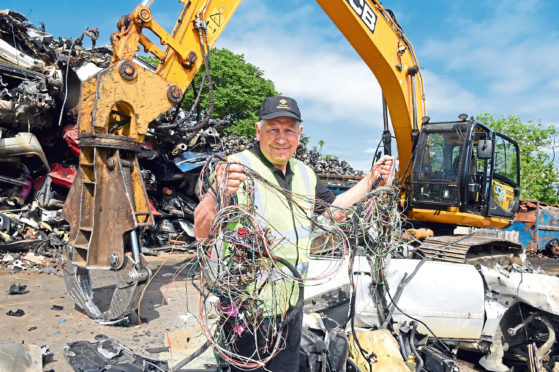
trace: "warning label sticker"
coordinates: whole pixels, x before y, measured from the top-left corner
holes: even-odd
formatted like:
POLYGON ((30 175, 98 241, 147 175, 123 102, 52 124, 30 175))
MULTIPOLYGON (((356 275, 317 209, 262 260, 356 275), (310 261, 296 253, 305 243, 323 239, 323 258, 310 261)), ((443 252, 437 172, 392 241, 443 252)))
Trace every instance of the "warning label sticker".
POLYGON ((222 18, 222 14, 218 12, 214 14, 212 14, 210 15, 210 19, 215 23, 217 27, 220 27, 221 25, 222 18))
POLYGON ((219 34, 224 26, 225 22, 225 18, 223 14, 225 9, 223 6, 219 9, 215 8, 209 13, 207 20, 207 30, 209 38, 216 38, 219 34))

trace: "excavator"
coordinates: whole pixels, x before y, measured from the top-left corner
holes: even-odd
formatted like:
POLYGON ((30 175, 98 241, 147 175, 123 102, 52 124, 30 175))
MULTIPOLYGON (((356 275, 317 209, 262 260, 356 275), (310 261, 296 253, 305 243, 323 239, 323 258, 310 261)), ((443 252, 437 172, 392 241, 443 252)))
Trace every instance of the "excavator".
MULTIPOLYGON (((70 240, 61 259, 69 297, 91 317, 101 323, 115 323, 126 317, 134 310, 141 292, 151 275, 138 240, 140 232, 154 222, 140 172, 137 154, 152 121, 181 102, 196 73, 208 61, 209 53, 242 0, 180 0, 182 9, 172 32, 168 33, 153 17, 150 0, 146 0, 116 22, 118 30, 111 37, 113 56, 111 65, 82 84, 79 101, 78 127, 81 151, 78 171, 64 207, 64 215, 70 226, 70 240), (90 272, 96 270, 113 273, 116 286, 109 305, 102 311, 93 289, 90 272), (154 72, 132 61, 140 47, 161 61, 154 72), (149 39, 145 31, 150 31, 158 40, 149 39)), ((401 200, 411 221, 445 231, 457 225, 499 228, 509 225, 519 205, 519 146, 510 138, 489 128, 463 114, 455 121, 432 123, 427 115, 422 75, 412 47, 391 12, 383 8, 378 0, 316 0, 375 75, 382 89, 384 113, 384 152, 391 154, 391 136, 396 137, 399 166, 398 175, 402 182, 401 200), (391 134, 388 115, 394 130, 391 134)), ((461 240, 459 250, 455 236, 438 241, 435 236, 423 253, 436 259, 463 262, 472 247, 491 244, 496 239, 472 236, 461 240)))

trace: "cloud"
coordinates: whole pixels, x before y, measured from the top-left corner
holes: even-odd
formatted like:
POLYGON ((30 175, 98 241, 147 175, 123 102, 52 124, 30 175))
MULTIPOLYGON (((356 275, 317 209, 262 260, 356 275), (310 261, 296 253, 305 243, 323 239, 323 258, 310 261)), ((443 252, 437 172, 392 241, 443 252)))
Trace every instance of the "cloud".
POLYGON ((275 82, 277 90, 300 100, 303 117, 308 117, 318 121, 342 121, 358 126, 371 121, 370 117, 378 117, 381 112, 381 91, 372 73, 341 36, 331 40, 329 28, 314 26, 322 22, 331 22, 317 16, 318 6, 304 6, 293 11, 289 11, 277 20, 270 23, 265 20, 274 19, 274 11, 261 3, 243 13, 240 21, 234 18, 231 24, 235 29, 230 33, 225 32, 218 42, 218 46, 227 48, 235 52, 244 54, 247 60, 263 69, 266 77, 275 82))
POLYGON ((466 109, 472 113, 487 111, 498 114, 503 113, 520 115, 526 120, 531 119, 551 122, 556 115, 559 98, 559 83, 552 79, 556 72, 559 55, 559 38, 549 19, 549 2, 534 0, 520 2, 512 0, 502 0, 486 4, 483 17, 459 17, 463 10, 459 6, 444 22, 454 30, 453 35, 439 38, 429 35, 430 39, 417 48, 420 59, 429 64, 430 70, 437 69, 438 78, 433 74, 425 79, 428 87, 427 94, 432 95, 430 88, 436 91, 435 95, 429 102, 436 112, 445 108, 449 100, 437 95, 445 90, 444 85, 457 88, 459 93, 466 103, 466 109))

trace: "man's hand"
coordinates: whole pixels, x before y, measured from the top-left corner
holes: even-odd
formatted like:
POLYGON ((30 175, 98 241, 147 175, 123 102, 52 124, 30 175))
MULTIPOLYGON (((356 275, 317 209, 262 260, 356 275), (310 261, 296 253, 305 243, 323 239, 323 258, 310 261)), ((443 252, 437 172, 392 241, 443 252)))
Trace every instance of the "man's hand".
POLYGON ((216 167, 216 181, 219 188, 223 190, 226 194, 230 195, 236 193, 241 183, 246 180, 246 175, 242 172, 244 172, 244 166, 240 164, 226 163, 219 163, 216 167))
MULTIPOLYGON (((223 163, 216 164, 215 173, 215 179, 212 188, 220 189, 228 196, 237 192, 241 183, 247 178, 244 173, 244 166, 237 163, 223 163)), ((211 224, 217 212, 216 200, 216 196, 210 190, 202 199, 194 211, 194 234, 199 242, 208 236, 211 224)))
POLYGON ((372 167, 370 171, 371 177, 371 183, 369 189, 376 185, 383 186, 392 183, 393 179, 395 163, 395 159, 390 156, 385 155, 377 161, 372 167))

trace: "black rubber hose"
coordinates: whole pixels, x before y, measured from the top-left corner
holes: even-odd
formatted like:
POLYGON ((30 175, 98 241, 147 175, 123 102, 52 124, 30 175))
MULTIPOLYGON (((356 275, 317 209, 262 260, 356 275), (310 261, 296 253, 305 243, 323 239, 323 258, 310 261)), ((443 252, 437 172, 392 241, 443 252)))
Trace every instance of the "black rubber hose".
POLYGON ((409 340, 411 349, 414 355, 416 356, 417 360, 416 372, 420 372, 423 368, 424 364, 424 362, 417 350, 415 343, 415 339, 417 326, 417 322, 413 321, 412 320, 411 325, 412 327, 409 340))
POLYGON ((412 353, 407 337, 401 330, 397 337, 398 342, 400 346, 402 355, 405 361, 412 353))
POLYGON ((302 277, 298 271, 290 262, 283 258, 276 256, 271 257, 281 264, 288 268, 288 269, 298 281, 299 291, 299 295, 296 303, 294 307, 290 309, 286 317, 280 324, 280 328, 282 328, 287 324, 292 321, 299 311, 303 311, 302 310, 304 303, 304 285, 302 277))
POLYGON ((405 350, 408 357, 413 354, 410 346, 410 342, 409 333, 404 335, 403 334, 403 338, 404 346, 405 350))

